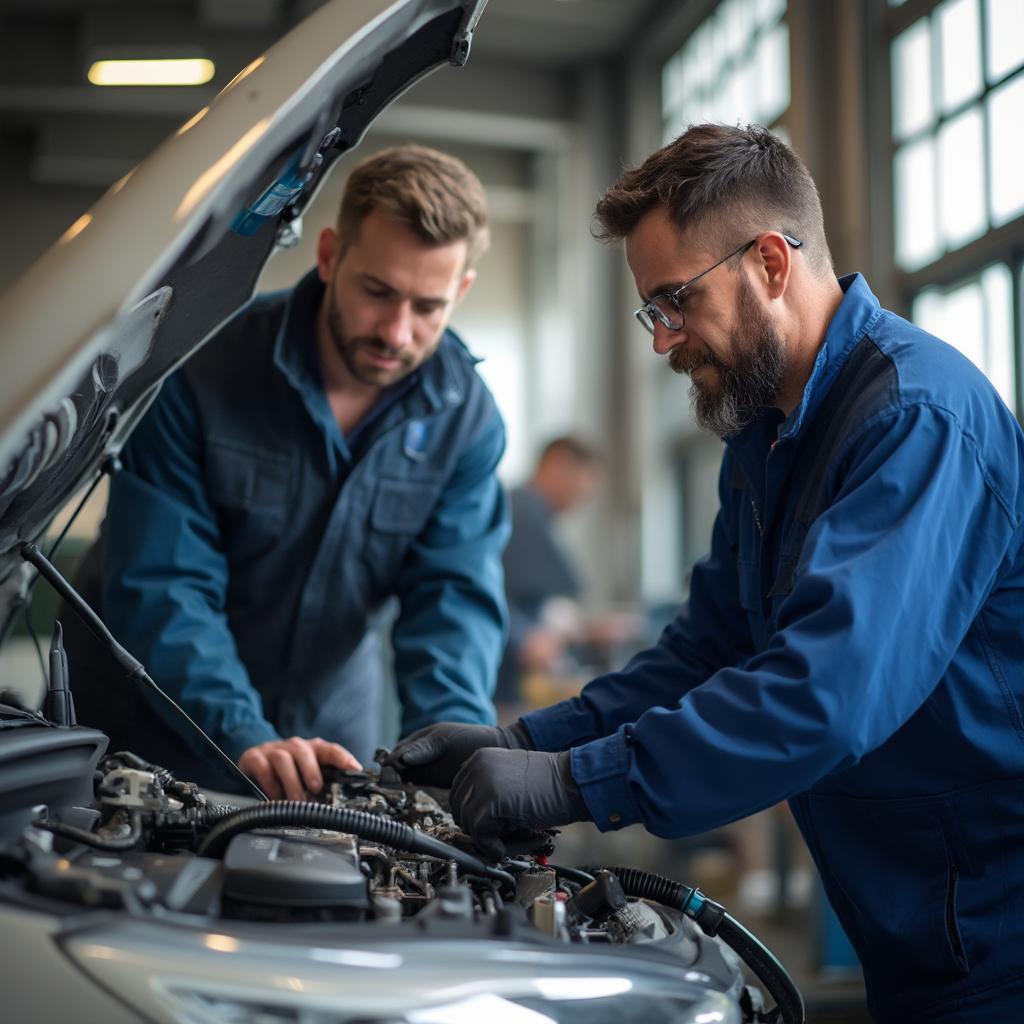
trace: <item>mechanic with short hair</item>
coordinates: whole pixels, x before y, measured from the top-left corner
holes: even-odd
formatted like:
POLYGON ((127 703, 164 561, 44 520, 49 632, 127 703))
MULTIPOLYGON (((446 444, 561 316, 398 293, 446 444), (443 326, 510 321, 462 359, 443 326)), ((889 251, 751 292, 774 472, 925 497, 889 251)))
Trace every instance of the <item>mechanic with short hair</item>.
MULTIPOLYGON (((509 531, 505 499, 494 472, 506 446, 503 422, 468 350, 447 326, 489 242, 485 198, 479 179, 458 159, 424 147, 404 146, 377 153, 354 168, 346 184, 337 225, 319 233, 316 267, 289 292, 257 297, 229 321, 201 351, 170 378, 123 452, 123 470, 113 478, 103 537, 88 562, 98 577, 102 557, 102 614, 115 635, 146 664, 152 676, 271 797, 300 798, 323 787, 321 764, 354 769, 376 749, 384 671, 379 624, 399 605, 390 640, 405 732, 438 720, 493 723, 492 695, 507 622, 500 557, 509 531)), ((110 733, 112 750, 130 746, 184 778, 224 789, 237 785, 167 713, 95 669, 82 673, 80 655, 98 658, 93 640, 78 633, 68 643, 80 720, 110 733)))
POLYGON ((655 645, 635 656, 623 670, 594 679, 578 697, 532 713, 505 729, 434 725, 398 745, 391 759, 410 776, 450 784, 454 816, 481 846, 499 854, 506 833, 591 819, 604 831, 639 822, 665 838, 704 832, 788 798, 829 896, 863 964, 869 1007, 878 1021, 938 1023, 1021 1019, 1024 983, 1024 432, 981 371, 954 349, 881 307, 862 276, 834 277, 816 187, 794 152, 763 128, 700 124, 623 174, 596 207, 604 238, 625 240, 626 257, 643 304, 635 315, 675 371, 689 375, 696 419, 726 441, 710 555, 693 569, 689 598, 655 645))

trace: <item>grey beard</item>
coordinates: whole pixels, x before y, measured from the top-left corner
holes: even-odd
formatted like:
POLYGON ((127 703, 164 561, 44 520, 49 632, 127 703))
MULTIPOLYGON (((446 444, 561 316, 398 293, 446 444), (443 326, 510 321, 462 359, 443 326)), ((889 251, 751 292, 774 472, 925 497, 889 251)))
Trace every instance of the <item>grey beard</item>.
POLYGON ((742 368, 719 367, 720 381, 718 390, 714 393, 701 389, 696 383, 691 384, 690 393, 691 409, 698 426, 723 438, 739 432, 756 419, 761 411, 774 403, 780 391, 786 367, 785 355, 774 337, 771 344, 754 354, 742 368))
POLYGON ((719 386, 715 392, 703 389, 694 382, 690 389, 691 411, 699 426, 723 438, 738 433, 759 416, 762 410, 774 404, 781 390, 787 368, 786 354, 775 326, 756 304, 749 286, 745 284, 740 289, 738 304, 741 328, 731 336, 733 366, 727 366, 712 357, 711 361, 719 375, 719 386))

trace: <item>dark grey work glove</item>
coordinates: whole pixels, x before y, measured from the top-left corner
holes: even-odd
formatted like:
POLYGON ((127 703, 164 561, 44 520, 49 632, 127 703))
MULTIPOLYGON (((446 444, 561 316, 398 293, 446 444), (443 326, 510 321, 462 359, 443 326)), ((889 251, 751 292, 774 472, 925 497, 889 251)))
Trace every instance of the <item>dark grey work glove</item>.
POLYGON ((504 855, 505 847, 502 837, 524 830, 533 831, 592 818, 571 774, 570 752, 546 752, 526 750, 481 749, 472 755, 455 778, 450 795, 451 810, 457 823, 474 841, 479 848, 497 859, 504 855))
POLYGON ((532 749, 532 744, 524 727, 518 722, 508 727, 442 722, 422 728, 400 741, 381 763, 393 767, 405 779, 416 784, 448 789, 465 761, 477 750, 490 747, 510 749, 532 749))

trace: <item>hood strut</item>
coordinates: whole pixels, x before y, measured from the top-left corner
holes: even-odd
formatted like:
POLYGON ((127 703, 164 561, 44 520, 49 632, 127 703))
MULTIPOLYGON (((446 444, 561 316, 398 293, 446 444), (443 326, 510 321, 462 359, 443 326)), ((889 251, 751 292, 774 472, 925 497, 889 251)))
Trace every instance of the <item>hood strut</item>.
POLYGON ((178 704, 162 690, 149 675, 144 666, 119 643, 100 618, 68 581, 33 543, 29 542, 21 546, 21 556, 36 568, 40 574, 79 617, 88 629, 105 648, 133 682, 145 686, 186 722, 232 773, 244 783, 246 789, 263 801, 267 800, 266 795, 178 704))

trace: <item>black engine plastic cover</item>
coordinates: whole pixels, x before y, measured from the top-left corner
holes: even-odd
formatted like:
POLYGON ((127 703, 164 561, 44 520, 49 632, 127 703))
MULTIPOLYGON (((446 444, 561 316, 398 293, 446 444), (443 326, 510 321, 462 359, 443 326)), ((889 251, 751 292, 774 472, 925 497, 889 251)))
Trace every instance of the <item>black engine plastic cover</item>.
POLYGON ((224 871, 223 890, 225 896, 244 903, 278 907, 365 910, 369 904, 367 877, 362 874, 354 844, 328 844, 272 834, 246 833, 232 839, 223 858, 224 871))

